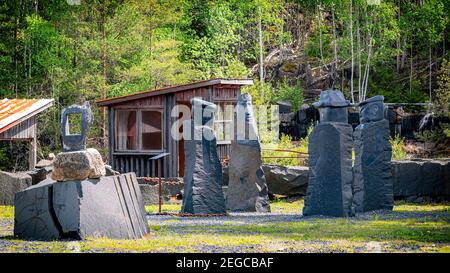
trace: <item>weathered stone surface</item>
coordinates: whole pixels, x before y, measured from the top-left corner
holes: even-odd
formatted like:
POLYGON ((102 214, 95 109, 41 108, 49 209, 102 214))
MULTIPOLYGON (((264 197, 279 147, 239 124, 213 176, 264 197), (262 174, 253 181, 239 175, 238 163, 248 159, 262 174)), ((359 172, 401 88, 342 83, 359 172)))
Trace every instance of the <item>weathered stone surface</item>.
POLYGON ((120 173, 112 168, 110 165, 105 165, 105 175, 108 176, 115 175, 119 175, 120 173))
POLYGON ((392 161, 391 163, 393 179, 393 184, 394 196, 399 197, 431 196, 435 197, 442 196, 450 196, 450 181, 449 177, 450 169, 450 160, 437 160, 424 159, 420 160, 392 161))
POLYGON ((14 205, 14 197, 16 193, 27 188, 32 185, 32 177, 26 173, 20 172, 16 173, 12 173, 0 171, 0 205, 10 205, 8 206, 14 205))
POLYGON ((183 213, 200 214, 221 214, 226 212, 225 206, 225 202, 222 190, 222 173, 221 164, 217 152, 216 138, 212 129, 206 125, 214 119, 214 111, 202 112, 207 108, 215 108, 214 104, 193 98, 192 102, 194 119, 184 123, 184 128, 190 128, 191 136, 189 139, 185 139, 184 147, 185 151, 185 164, 184 187, 182 210, 183 213), (196 125, 196 117, 200 116, 200 123, 196 125))
POLYGON ((231 159, 229 165, 229 180, 226 203, 228 209, 232 211, 266 212, 270 212, 270 208, 268 196, 268 189, 265 177, 264 172, 261 166, 261 151, 259 146, 242 145, 232 140, 231 149, 231 159))
POLYGON ((353 203, 356 212, 364 212, 373 210, 384 209, 392 210, 394 200, 391 167, 390 163, 392 154, 392 149, 389 140, 390 135, 389 130, 389 122, 381 117, 383 120, 360 124, 356 129, 354 133, 355 158, 354 171, 353 194, 353 203))
POLYGON ((248 93, 244 93, 238 96, 237 108, 237 112, 235 116, 235 124, 237 124, 236 139, 231 141, 231 151, 229 167, 229 179, 226 202, 227 209, 232 211, 265 212, 270 212, 267 182, 262 168, 261 149, 252 103, 252 98, 248 93))
POLYGON ((345 123, 329 122, 325 122, 316 126, 310 136, 309 141, 309 164, 310 168, 309 179, 303 215, 318 215, 337 216, 339 217, 352 215, 351 207, 352 203, 352 182, 353 178, 352 169, 352 137, 353 131, 351 125, 345 123))
POLYGON ((16 194, 15 199, 15 217, 14 234, 20 239, 51 240, 68 238, 73 239, 84 239, 88 237, 104 237, 120 239, 135 239, 140 238, 149 232, 141 193, 134 172, 117 176, 103 177, 99 179, 93 179, 60 183, 50 179, 44 181, 16 194))
POLYGON ((275 165, 262 165, 263 170, 265 175, 268 187, 269 192, 275 194, 292 196, 290 195, 306 195, 306 189, 308 184, 309 168, 301 166, 292 167, 288 167, 275 165))
POLYGON ((52 174, 52 179, 59 181, 82 180, 88 178, 98 178, 105 175, 106 173, 105 167, 100 154, 96 149, 90 148, 86 150, 69 152, 65 152, 58 154, 54 162, 54 166, 52 174))
POLYGON ((61 128, 63 147, 64 152, 74 151, 78 151, 86 149, 86 139, 89 128, 92 123, 92 114, 89 102, 86 102, 82 105, 73 105, 69 107, 63 109, 61 115, 61 128), (69 115, 76 115, 81 114, 81 130, 80 134, 71 134, 70 132, 69 115))

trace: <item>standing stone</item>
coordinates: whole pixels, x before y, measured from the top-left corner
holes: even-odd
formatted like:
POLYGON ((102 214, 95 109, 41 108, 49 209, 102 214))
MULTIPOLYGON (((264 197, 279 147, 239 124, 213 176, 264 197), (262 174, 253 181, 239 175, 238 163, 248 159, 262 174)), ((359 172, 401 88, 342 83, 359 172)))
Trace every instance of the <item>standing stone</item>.
POLYGON ((237 109, 237 113, 235 123, 237 127, 236 139, 231 142, 231 153, 229 167, 229 180, 226 203, 229 210, 234 211, 257 212, 270 212, 270 208, 268 194, 268 189, 265 176, 262 167, 261 148, 253 110, 251 97, 247 92, 238 96, 237 109), (240 126, 240 122, 244 123, 240 126))
POLYGON ((185 132, 185 160, 184 191, 182 209, 182 213, 201 214, 222 214, 226 213, 224 197, 222 189, 222 170, 220 161, 218 156, 216 140, 214 132, 211 128, 214 117, 214 113, 216 109, 216 105, 209 102, 194 98, 191 102, 193 111, 193 119, 184 123, 185 132))
POLYGON ((373 210, 384 209, 392 210, 393 206, 393 183, 390 163, 392 154, 392 149, 389 141, 390 133, 388 120, 384 119, 384 111, 383 96, 376 96, 360 103, 361 110, 360 119, 360 125, 357 126, 354 133, 355 151, 354 177, 353 194, 353 203, 356 212, 364 212, 373 210))
POLYGON ((320 124, 315 126, 309 138, 309 179, 303 212, 304 216, 315 215, 321 215, 342 217, 354 215, 351 209, 352 201, 352 182, 353 178, 352 167, 352 126, 347 123, 347 107, 350 103, 345 100, 343 95, 340 91, 334 90, 321 91, 320 102, 314 104, 314 106, 319 108, 320 116, 320 124))
POLYGON ((72 181, 61 183, 48 179, 17 193, 15 197, 15 214, 14 235, 19 238, 37 240, 75 239, 85 239, 89 237, 105 237, 119 239, 139 239, 149 232, 142 196, 134 172, 115 176, 111 176, 79 181, 72 181))

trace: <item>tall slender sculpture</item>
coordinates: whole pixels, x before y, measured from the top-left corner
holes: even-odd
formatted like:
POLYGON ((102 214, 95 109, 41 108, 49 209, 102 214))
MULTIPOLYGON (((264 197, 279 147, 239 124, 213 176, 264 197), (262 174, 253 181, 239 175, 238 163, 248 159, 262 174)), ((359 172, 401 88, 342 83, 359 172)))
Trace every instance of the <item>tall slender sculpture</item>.
POLYGON ((185 163, 184 188, 184 192, 182 208, 182 213, 201 214, 221 214, 226 213, 224 196, 222 189, 222 170, 220 161, 217 152, 217 147, 216 140, 212 126, 217 105, 200 99, 195 98, 191 100, 193 116, 192 120, 184 122, 185 152, 186 158, 185 163))
POLYGON ((352 201, 352 182, 353 178, 352 169, 352 126, 347 123, 348 119, 347 108, 350 104, 339 90, 327 90, 321 92, 320 101, 313 105, 319 109, 320 115, 320 124, 316 125, 309 138, 309 180, 303 212, 305 216, 311 215, 344 216, 350 216, 353 214, 351 209, 352 201))
POLYGON ((390 133, 388 120, 384 119, 384 112, 383 96, 375 96, 360 103, 360 125, 356 128, 354 133, 355 155, 356 155, 354 167, 354 193, 353 202, 356 212, 363 212, 372 210, 383 209, 393 210, 393 186, 390 161, 391 161, 392 149, 389 141, 390 133))
POLYGON ((264 212, 270 212, 270 207, 268 197, 268 189, 264 173, 262 169, 261 147, 254 115, 251 96, 247 93, 243 93, 238 98, 235 120, 236 129, 235 138, 232 142, 231 147, 231 157, 229 165, 229 183, 226 202, 227 208, 233 211, 264 212))

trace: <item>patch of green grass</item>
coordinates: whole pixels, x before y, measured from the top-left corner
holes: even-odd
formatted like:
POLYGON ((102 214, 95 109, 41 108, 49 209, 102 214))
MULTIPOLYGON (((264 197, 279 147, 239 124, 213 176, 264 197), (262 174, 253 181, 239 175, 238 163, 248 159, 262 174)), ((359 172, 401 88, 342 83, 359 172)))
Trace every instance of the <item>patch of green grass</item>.
POLYGON ((0 206, 0 218, 14 218, 14 207, 12 206, 0 206))
MULTIPOLYGON (((43 242, 18 240, 12 237, 12 224, 0 227, 0 239, 9 242, 0 252, 128 252, 197 252, 203 249, 209 249, 216 248, 234 251, 238 246, 240 251, 263 252, 303 251, 316 252, 364 252, 379 248, 385 251, 450 252, 450 204, 446 203, 436 204, 410 204, 403 202, 396 202, 394 212, 387 214, 376 214, 368 219, 346 218, 306 218, 291 222, 269 222, 249 223, 240 220, 237 224, 232 218, 224 220, 221 224, 212 226, 194 225, 173 226, 167 223, 183 222, 181 218, 169 219, 162 224, 156 221, 150 220, 150 233, 142 239, 136 240, 116 240, 104 238, 92 238, 79 242, 69 242, 61 241, 43 242), (395 214, 402 214, 405 219, 395 219, 395 214), (426 213, 424 217, 418 217, 416 213, 426 213), (410 212, 414 213, 409 217, 410 212)), ((303 206, 303 200, 289 201, 282 200, 271 202, 272 212, 295 214, 300 214, 303 206)), ((4 218, 13 218, 13 207, 0 207, 0 214, 4 218)), ((181 205, 172 205, 168 204, 163 206, 163 211, 179 211, 181 205)), ((146 206, 147 212, 154 213, 158 211, 158 206, 146 206)))
MULTIPOLYGON (((164 212, 169 212, 176 213, 180 212, 181 208, 181 205, 179 204, 163 204, 161 207, 161 211, 164 212)), ((159 211, 159 205, 146 205, 145 208, 146 212, 150 214, 158 213, 159 211)))

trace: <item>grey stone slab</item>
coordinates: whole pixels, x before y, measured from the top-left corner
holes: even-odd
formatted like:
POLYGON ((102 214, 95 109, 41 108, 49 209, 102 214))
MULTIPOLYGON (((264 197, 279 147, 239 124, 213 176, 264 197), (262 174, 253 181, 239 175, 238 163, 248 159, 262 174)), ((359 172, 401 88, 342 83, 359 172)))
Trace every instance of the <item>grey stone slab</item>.
POLYGON ((228 209, 235 212, 237 211, 252 212, 270 212, 270 208, 268 196, 268 189, 263 169, 262 168, 261 151, 259 147, 255 146, 238 144, 240 143, 233 141, 231 145, 231 159, 229 165, 229 180, 226 203, 228 209))
POLYGON ((390 135, 389 130, 389 122, 384 119, 379 121, 360 124, 356 129, 354 133, 355 158, 354 171, 353 194, 353 202, 356 212, 364 212, 374 210, 385 209, 392 210, 393 206, 393 184, 391 166, 392 149, 389 140, 390 135))
POLYGON ((353 213, 351 209, 352 203, 352 182, 353 178, 352 167, 352 126, 345 123, 325 122, 318 125, 314 128, 309 138, 309 179, 303 212, 304 216, 315 215, 321 215, 342 217, 347 216, 351 216, 353 213))
POLYGON ((15 220, 14 235, 20 238, 29 239, 50 240, 67 238, 74 239, 85 239, 89 237, 104 237, 120 239, 135 239, 140 238, 149 232, 145 214, 145 209, 134 172, 117 176, 112 176, 78 181, 56 182, 49 179, 16 194, 15 205, 15 220))

